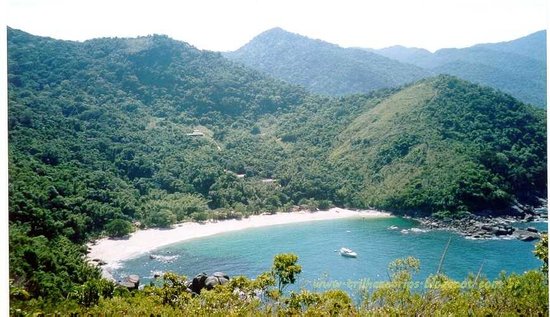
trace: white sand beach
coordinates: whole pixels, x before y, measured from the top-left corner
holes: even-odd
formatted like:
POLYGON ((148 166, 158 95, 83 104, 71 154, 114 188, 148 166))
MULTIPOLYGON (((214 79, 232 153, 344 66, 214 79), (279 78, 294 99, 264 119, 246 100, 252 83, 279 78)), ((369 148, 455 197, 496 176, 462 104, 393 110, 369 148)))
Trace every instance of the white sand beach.
POLYGON ((127 239, 113 239, 105 238, 89 244, 90 250, 87 258, 101 260, 107 263, 103 268, 104 273, 108 276, 109 269, 118 268, 121 262, 151 251, 164 246, 183 241, 217 234, 245 229, 302 222, 337 219, 356 217, 369 218, 375 218, 392 217, 389 213, 372 210, 366 210, 356 211, 339 208, 333 208, 327 211, 318 211, 314 212, 304 211, 284 213, 279 213, 272 215, 257 215, 239 220, 228 220, 203 223, 188 222, 179 224, 170 229, 149 229, 136 231, 127 239))

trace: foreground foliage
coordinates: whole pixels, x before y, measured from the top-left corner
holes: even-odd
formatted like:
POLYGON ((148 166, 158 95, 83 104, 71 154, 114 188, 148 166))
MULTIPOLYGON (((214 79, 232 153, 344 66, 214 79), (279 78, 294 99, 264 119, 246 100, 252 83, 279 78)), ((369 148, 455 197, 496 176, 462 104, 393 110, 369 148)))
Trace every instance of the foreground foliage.
POLYGON ((347 293, 338 289, 319 291, 300 290, 281 293, 281 283, 295 283, 289 277, 299 274, 296 254, 281 254, 276 256, 272 271, 264 273, 253 280, 240 276, 231 279, 229 283, 217 286, 211 290, 204 290, 196 297, 186 290, 185 277, 167 272, 156 286, 147 286, 141 290, 130 292, 105 281, 89 281, 77 289, 69 299, 53 304, 34 301, 15 301, 11 308, 12 315, 17 316, 40 313, 65 315, 71 313, 98 315, 122 315, 135 316, 151 314, 165 316, 245 316, 257 315, 274 316, 300 315, 315 316, 356 315, 381 316, 410 316, 427 315, 431 316, 502 315, 548 316, 548 277, 542 270, 510 275, 503 274, 494 281, 471 276, 463 282, 455 281, 442 274, 433 275, 421 283, 413 280, 414 273, 418 271, 420 262, 413 258, 398 259, 389 265, 390 280, 372 289, 358 289, 361 300, 354 299, 347 293))

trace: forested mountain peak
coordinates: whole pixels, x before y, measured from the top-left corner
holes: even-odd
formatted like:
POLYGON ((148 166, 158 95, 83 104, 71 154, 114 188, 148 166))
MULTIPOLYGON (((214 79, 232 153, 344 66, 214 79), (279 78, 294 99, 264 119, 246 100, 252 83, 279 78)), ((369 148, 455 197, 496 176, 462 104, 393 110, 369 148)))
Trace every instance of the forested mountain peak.
MULTIPOLYGON (((323 40, 309 38, 309 37, 287 31, 279 27, 276 27, 265 31, 256 36, 242 47, 251 50, 257 50, 270 47, 271 48, 286 47, 291 44, 306 47, 314 43, 323 46, 329 46, 338 47, 337 45, 322 41, 323 40)), ((232 53, 237 54, 244 51, 240 49, 232 53)))
MULTIPOLYGON (((115 87, 121 93, 146 105, 153 106, 152 110, 159 116, 165 116, 183 111, 191 111, 195 113, 218 112, 224 115, 246 115, 267 111, 294 104, 303 94, 302 90, 265 76, 229 61, 216 52, 201 51, 186 43, 174 40, 164 35, 154 35, 136 38, 105 38, 90 40, 81 43, 56 40, 32 36, 20 31, 10 29, 8 33, 8 55, 10 84, 17 86, 30 83, 19 76, 35 76, 39 73, 45 75, 31 82, 40 86, 47 85, 51 88, 59 88, 60 83, 67 80, 90 95, 97 97, 103 90, 108 91, 115 87), (243 102, 245 88, 251 91, 258 97, 251 101, 243 102), (166 98, 161 94, 167 94, 177 99, 169 104, 160 101, 166 98), (215 102, 206 100, 211 97, 215 98, 215 102), (155 89, 143 89, 148 85, 155 89), (265 90, 266 96, 259 92, 265 90)), ((105 98, 115 98, 111 95, 105 98)))
POLYGON ((243 63, 277 78, 280 78, 291 83, 302 85, 314 92, 333 95, 340 95, 354 93, 363 93, 382 88, 393 87, 425 77, 429 73, 414 66, 401 63, 364 50, 351 48, 343 48, 327 42, 312 39, 285 31, 279 28, 275 28, 260 34, 238 50, 233 52, 223 53, 226 57, 243 63))
MULTIPOLYGON (((141 52, 154 50, 161 51, 165 51, 163 56, 167 56, 170 54, 176 54, 177 50, 197 53, 200 53, 200 51, 188 43, 174 40, 165 35, 154 34, 152 35, 144 36, 133 38, 101 38, 88 40, 84 42, 84 46, 92 50, 102 51, 103 54, 116 52, 118 54, 129 54, 127 55, 137 54, 141 52), (106 51, 105 49, 110 49, 106 51)), ((156 59, 163 60, 162 56, 157 56, 156 59)))

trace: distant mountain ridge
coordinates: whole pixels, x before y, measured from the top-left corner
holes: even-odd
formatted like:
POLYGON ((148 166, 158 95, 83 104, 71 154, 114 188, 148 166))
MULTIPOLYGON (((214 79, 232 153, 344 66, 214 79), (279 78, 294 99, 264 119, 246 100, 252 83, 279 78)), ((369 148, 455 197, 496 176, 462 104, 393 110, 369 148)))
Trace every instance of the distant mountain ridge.
POLYGON ((546 30, 542 30, 511 41, 473 45, 474 48, 484 48, 504 52, 512 53, 546 62, 547 53, 546 55, 547 47, 546 43, 547 39, 546 30))
POLYGON ((303 86, 312 92, 331 95, 340 95, 358 93, 366 93, 376 89, 394 87, 438 74, 450 74, 470 81, 502 90, 525 102, 541 107, 546 107, 546 31, 540 31, 518 39, 506 42, 486 44, 479 44, 465 49, 442 49, 432 53, 425 49, 397 46, 381 49, 342 48, 334 44, 288 32, 280 28, 275 28, 264 32, 236 51, 223 53, 226 57, 285 81, 303 86))
POLYGON ((394 87, 429 76, 431 73, 416 66, 404 64, 360 49, 344 48, 324 41, 311 39, 300 35, 288 32, 279 27, 263 32, 237 51, 224 53, 227 58, 240 62, 248 66, 289 82, 295 84, 301 85, 313 92, 332 95, 339 95, 370 92, 376 89, 394 87))
POLYGON ((382 49, 369 51, 406 63, 412 64, 437 74, 451 74, 473 82, 493 87, 508 93, 523 101, 542 107, 546 107, 547 82, 546 73, 546 31, 544 30, 510 41, 497 43, 479 44, 467 48, 457 49, 451 48, 441 49, 433 53, 423 49, 394 46, 382 49))

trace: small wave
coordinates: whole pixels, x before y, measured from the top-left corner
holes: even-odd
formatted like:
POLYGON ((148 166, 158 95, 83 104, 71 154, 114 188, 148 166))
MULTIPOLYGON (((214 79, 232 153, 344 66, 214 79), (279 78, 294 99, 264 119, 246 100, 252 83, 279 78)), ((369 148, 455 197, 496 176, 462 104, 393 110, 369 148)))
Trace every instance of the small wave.
POLYGON ((424 233, 430 231, 426 229, 415 228, 411 228, 410 231, 416 233, 424 233))
POLYGON ((414 228, 410 228, 412 229, 403 229, 400 231, 402 234, 417 233, 425 233, 430 231, 426 229, 414 228))
POLYGON ((466 239, 475 240, 484 240, 501 241, 516 240, 517 238, 517 236, 513 235, 504 235, 502 236, 493 236, 477 238, 469 237, 465 237, 466 239))
POLYGON ((123 265, 121 261, 115 261, 108 263, 104 266, 102 268, 103 271, 106 271, 110 273, 113 271, 120 269, 124 266, 123 265))
POLYGON ((150 254, 149 257, 152 260, 157 260, 163 263, 171 263, 175 261, 175 260, 179 258, 179 255, 160 255, 150 254))
POLYGON ((151 279, 161 277, 165 274, 164 273, 163 271, 156 270, 154 271, 150 271, 150 275, 147 277, 151 279))

